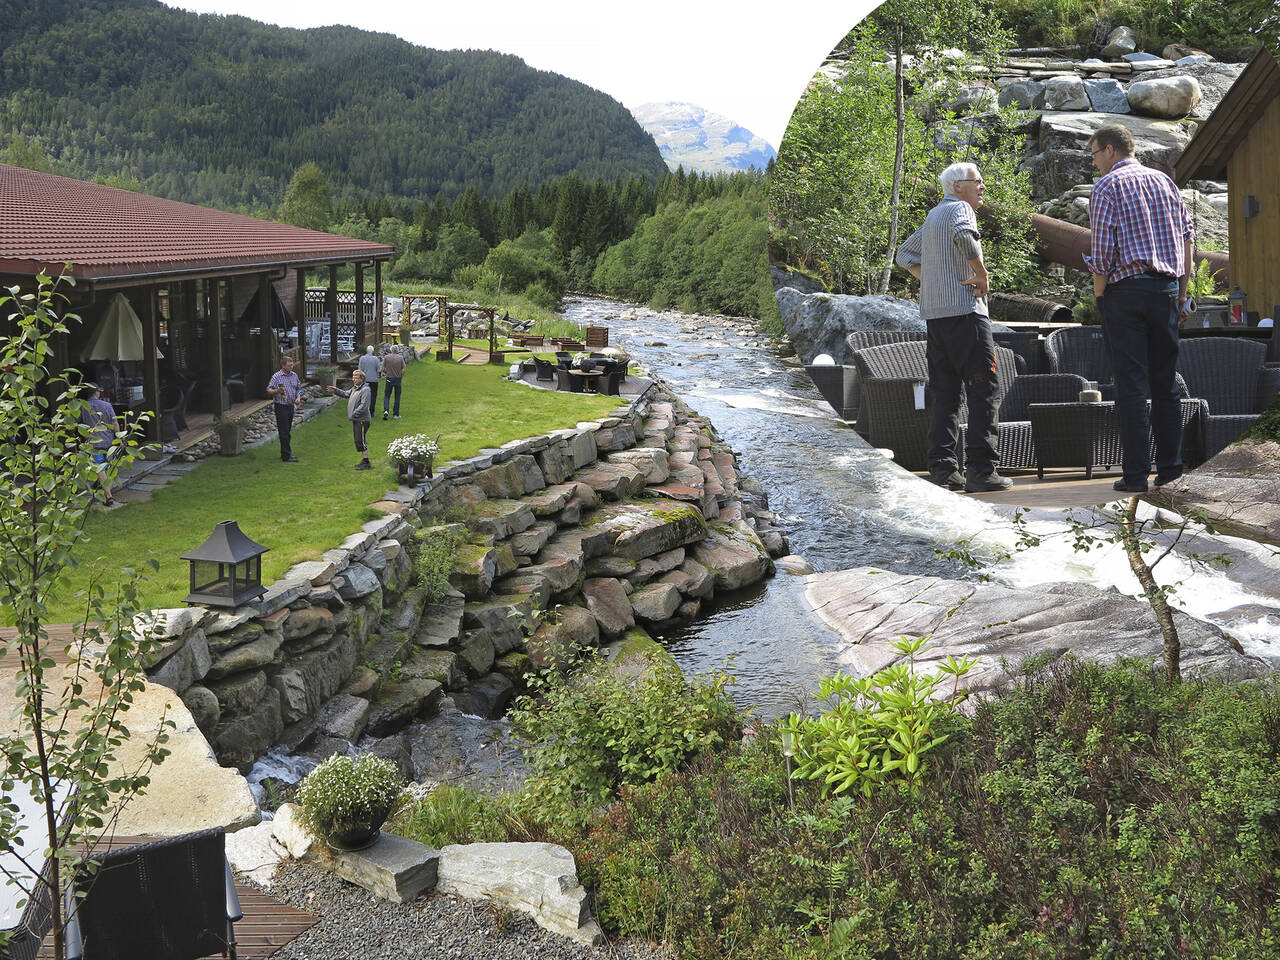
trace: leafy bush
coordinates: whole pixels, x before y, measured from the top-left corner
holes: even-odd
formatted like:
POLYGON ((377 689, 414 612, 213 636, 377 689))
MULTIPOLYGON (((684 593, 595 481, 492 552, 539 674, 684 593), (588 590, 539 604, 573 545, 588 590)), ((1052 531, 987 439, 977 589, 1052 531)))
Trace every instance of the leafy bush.
POLYGON ((958 689, 959 678, 969 671, 975 662, 966 657, 959 661, 949 656, 935 673, 918 674, 915 669, 915 655, 926 645, 928 638, 903 638, 892 645, 908 658, 867 677, 855 678, 841 672, 822 680, 817 697, 828 705, 818 718, 793 714, 780 726, 785 745, 794 744, 798 765, 793 776, 822 782, 822 792, 839 794, 856 788, 868 797, 895 772, 904 773, 911 784, 916 784, 924 755, 950 739, 940 728, 968 694, 958 689), (946 700, 937 699, 938 689, 949 675, 954 681, 946 700))
POLYGON ((379 826, 392 810, 403 785, 403 781, 394 763, 372 754, 363 754, 357 758, 341 755, 334 755, 321 762, 299 785, 297 796, 302 822, 317 837, 330 838, 337 834, 379 826))
POLYGON ((443 597, 449 589, 449 579, 460 540, 448 529, 442 527, 424 529, 415 538, 417 552, 414 558, 414 568, 419 586, 423 588, 427 603, 434 603, 443 597))
POLYGON ((1006 693, 978 705, 973 719, 956 721, 952 739, 933 753, 916 786, 892 779, 871 795, 823 796, 816 784, 799 784, 790 808, 778 730, 765 727, 754 740, 704 757, 679 771, 622 791, 620 798, 590 831, 588 848, 577 856, 583 878, 597 890, 597 916, 616 931, 664 938, 680 957, 749 960, 832 957, 1009 960, 1028 958, 1280 957, 1280 795, 1280 683, 1189 680, 1170 686, 1145 662, 1106 668, 1067 659, 1028 669, 1006 693))
POLYGON ((529 745, 525 755, 528 771, 523 800, 529 812, 568 825, 583 824, 592 809, 608 801, 619 785, 642 783, 673 769, 701 751, 737 739, 741 721, 727 689, 733 678, 723 673, 687 681, 675 665, 650 661, 642 674, 636 677, 596 660, 571 678, 552 671, 531 681, 531 694, 519 699, 509 716, 516 731, 529 745))
POLYGON ((425 795, 404 805, 391 822, 390 827, 399 835, 415 839, 436 849, 449 844, 484 842, 506 842, 511 836, 503 799, 470 788, 441 784, 425 795))

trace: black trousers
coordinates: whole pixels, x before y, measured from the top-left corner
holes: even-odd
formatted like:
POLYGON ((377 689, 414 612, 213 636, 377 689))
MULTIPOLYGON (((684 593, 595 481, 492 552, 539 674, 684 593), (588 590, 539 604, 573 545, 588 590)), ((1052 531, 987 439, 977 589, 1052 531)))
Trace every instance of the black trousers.
POLYGON ((1166 472, 1181 466, 1181 407, 1175 380, 1180 341, 1178 328, 1177 279, 1157 276, 1137 276, 1107 285, 1100 307, 1103 333, 1116 380, 1116 411, 1120 426, 1123 477, 1127 483, 1144 486, 1151 468, 1150 439, 1154 436, 1157 471, 1166 472), (1147 405, 1148 395, 1151 401, 1149 413, 1147 405))
POLYGON ((294 418, 295 410, 294 404, 285 404, 273 402, 280 445, 280 453, 282 460, 287 460, 292 456, 291 445, 291 429, 294 418))
POLYGON ((929 437, 929 470, 934 476, 945 476, 957 469, 957 446, 959 435, 959 414, 962 392, 968 403, 968 425, 965 453, 966 473, 973 477, 983 477, 993 472, 998 462, 998 418, 999 388, 996 373, 996 353, 989 320, 980 314, 927 319, 927 359, 933 405, 929 437))

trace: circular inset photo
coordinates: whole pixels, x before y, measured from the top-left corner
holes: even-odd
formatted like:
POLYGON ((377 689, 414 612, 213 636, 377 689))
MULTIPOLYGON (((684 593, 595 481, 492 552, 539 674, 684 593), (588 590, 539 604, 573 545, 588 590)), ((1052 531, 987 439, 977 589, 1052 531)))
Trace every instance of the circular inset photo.
POLYGON ((1049 507, 1083 506, 1139 494, 1194 502, 1207 496, 1190 471, 1212 461, 1215 474, 1275 474, 1280 434, 1280 268, 1280 65, 1259 32, 1276 32, 1276 18, 1232 6, 1173 22, 1156 7, 1128 22, 1072 17, 1064 4, 961 4, 887 3, 851 29, 817 71, 794 110, 779 151, 770 189, 770 259, 783 325, 819 391, 868 446, 943 488, 1000 502, 1049 507))

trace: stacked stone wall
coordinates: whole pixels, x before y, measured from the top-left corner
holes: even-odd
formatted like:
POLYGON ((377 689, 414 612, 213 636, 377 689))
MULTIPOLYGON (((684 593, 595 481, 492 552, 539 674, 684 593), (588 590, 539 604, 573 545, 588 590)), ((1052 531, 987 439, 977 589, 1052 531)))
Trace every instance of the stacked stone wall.
POLYGON ((233 611, 194 607, 160 611, 164 642, 148 671, 151 679, 178 692, 223 764, 246 770, 272 746, 329 736, 354 744, 366 732, 379 738, 433 713, 445 694, 467 713, 497 718, 532 670, 571 664, 581 651, 637 631, 660 631, 698 616, 714 592, 742 588, 769 576, 787 545, 759 485, 738 475, 736 455, 718 438, 710 424, 656 386, 613 416, 504 445, 464 461, 444 464, 433 479, 418 487, 395 489, 374 505, 384 513, 316 560, 293 566, 255 603, 233 611), (420 539, 446 530, 459 541, 447 593, 430 603, 413 570, 413 558, 420 539))

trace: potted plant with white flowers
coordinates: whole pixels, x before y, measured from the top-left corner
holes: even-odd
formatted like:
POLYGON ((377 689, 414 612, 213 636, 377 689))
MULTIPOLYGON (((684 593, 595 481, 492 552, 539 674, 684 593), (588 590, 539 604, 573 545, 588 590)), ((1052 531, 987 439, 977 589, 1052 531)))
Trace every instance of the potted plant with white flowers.
POLYGON ((413 486, 425 479, 432 477, 432 460, 438 449, 438 437, 434 439, 425 434, 414 434, 393 439, 387 446, 387 460, 397 467, 399 481, 413 486))
POLYGON ((573 368, 588 372, 594 369, 595 365, 595 359, 591 357, 588 352, 577 352, 572 356, 571 365, 573 368))
POLYGON ((337 753, 322 762, 300 783, 297 799, 303 824, 313 835, 339 850, 357 850, 372 845, 379 838, 381 826, 392 812, 403 787, 403 779, 394 763, 367 752, 355 758, 337 753))

